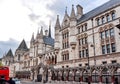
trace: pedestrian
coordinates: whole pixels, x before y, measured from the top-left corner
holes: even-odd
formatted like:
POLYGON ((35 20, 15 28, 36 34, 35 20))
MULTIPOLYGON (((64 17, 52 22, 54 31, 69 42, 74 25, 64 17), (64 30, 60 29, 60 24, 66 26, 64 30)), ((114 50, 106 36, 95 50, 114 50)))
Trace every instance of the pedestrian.
POLYGON ((11 77, 9 81, 8 80, 9 84, 15 84, 15 80, 14 82, 12 79, 11 77))
POLYGON ((5 80, 4 76, 1 76, 0 83, 1 84, 6 84, 7 81, 5 80))

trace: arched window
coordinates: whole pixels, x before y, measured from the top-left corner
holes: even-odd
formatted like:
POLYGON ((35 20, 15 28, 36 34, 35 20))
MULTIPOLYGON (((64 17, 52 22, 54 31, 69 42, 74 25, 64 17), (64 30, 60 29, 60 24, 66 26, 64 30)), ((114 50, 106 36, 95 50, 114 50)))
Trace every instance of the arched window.
POLYGON ((112 20, 116 19, 115 18, 115 14, 116 13, 112 12, 112 20))
POLYGON ((103 15, 102 20, 102 24, 105 23, 105 17, 103 15))
POLYGON ((107 17, 107 22, 111 21, 110 20, 110 15, 105 16, 107 17))
POLYGON ((98 27, 100 24, 100 19, 98 17, 97 22, 98 27))

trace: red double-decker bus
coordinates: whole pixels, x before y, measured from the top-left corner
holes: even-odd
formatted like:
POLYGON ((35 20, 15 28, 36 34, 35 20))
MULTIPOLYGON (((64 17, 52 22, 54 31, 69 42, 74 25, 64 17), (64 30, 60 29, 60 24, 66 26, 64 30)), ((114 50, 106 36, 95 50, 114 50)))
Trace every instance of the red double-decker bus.
POLYGON ((9 68, 8 67, 0 66, 0 80, 2 76, 3 77, 5 78, 5 80, 9 80, 9 68))

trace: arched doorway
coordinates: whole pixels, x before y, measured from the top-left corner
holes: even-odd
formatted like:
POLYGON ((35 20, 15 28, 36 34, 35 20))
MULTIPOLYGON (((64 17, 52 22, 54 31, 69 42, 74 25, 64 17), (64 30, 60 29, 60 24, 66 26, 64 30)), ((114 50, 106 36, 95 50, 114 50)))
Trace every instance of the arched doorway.
POLYGON ((80 82, 80 71, 77 70, 75 73, 75 80, 76 82, 80 82))
POLYGON ((116 69, 116 71, 114 73, 114 83, 116 84, 120 84, 120 68, 116 69))
POLYGON ((92 82, 95 83, 99 83, 99 71, 94 69, 92 73, 92 82))
POLYGON ((109 68, 104 67, 102 71, 102 83, 109 84, 112 82, 111 78, 111 74, 109 70, 107 69, 109 68))
POLYGON ((69 81, 74 81, 74 74, 73 70, 70 70, 69 73, 69 81))

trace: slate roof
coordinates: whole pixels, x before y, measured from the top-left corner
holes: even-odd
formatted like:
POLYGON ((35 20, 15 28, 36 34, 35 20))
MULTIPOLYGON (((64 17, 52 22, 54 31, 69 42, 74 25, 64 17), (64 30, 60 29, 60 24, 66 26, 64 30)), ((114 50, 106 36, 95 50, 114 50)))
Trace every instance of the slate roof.
POLYGON ((28 50, 28 48, 24 39, 22 40, 24 41, 22 41, 17 49, 18 50, 28 50))
POLYGON ((6 55, 7 56, 13 57, 13 54, 11 48, 6 55))
POLYGON ((48 45, 54 46, 54 39, 48 36, 44 36, 43 39, 44 43, 48 45))
POLYGON ((100 6, 85 14, 78 20, 78 24, 83 22, 89 19, 94 17, 99 14, 105 12, 105 11, 114 7, 120 5, 120 0, 111 0, 109 1, 104 4, 100 6))

